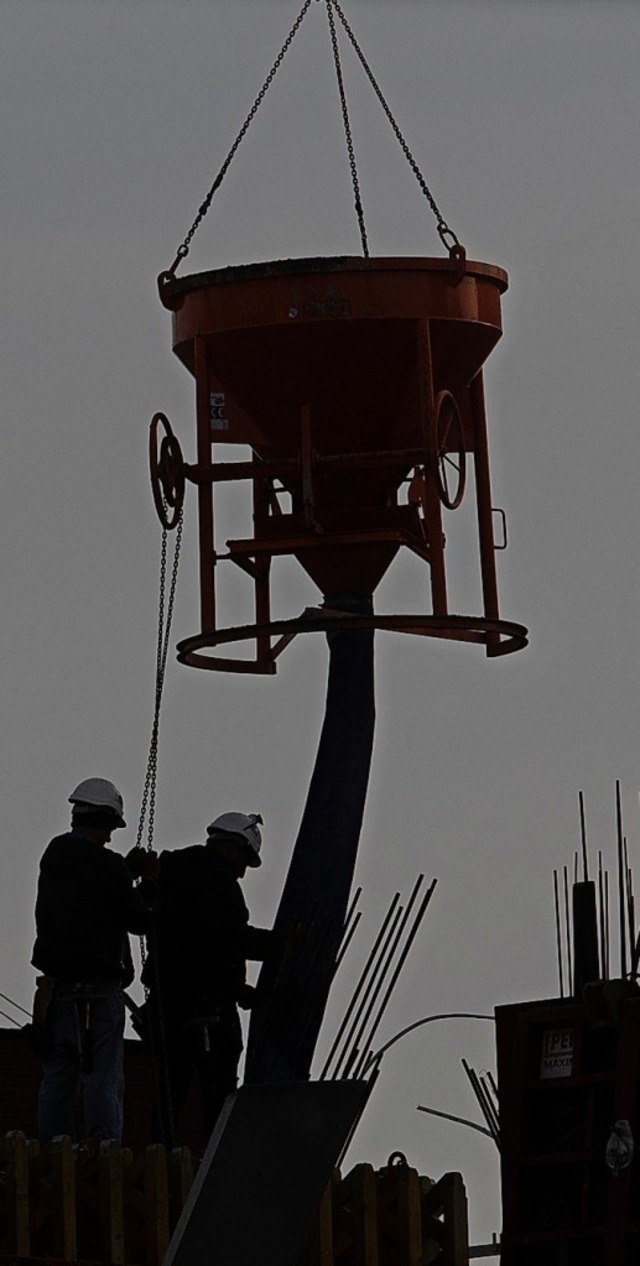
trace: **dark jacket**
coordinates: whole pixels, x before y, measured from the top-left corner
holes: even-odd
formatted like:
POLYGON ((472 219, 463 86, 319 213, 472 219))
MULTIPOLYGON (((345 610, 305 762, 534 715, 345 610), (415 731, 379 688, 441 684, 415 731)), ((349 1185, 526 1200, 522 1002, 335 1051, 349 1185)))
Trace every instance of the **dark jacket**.
POLYGON ((92 982, 99 979, 120 979, 124 985, 130 983, 133 975, 127 932, 145 933, 152 922, 149 907, 139 890, 134 889, 131 875, 122 857, 74 830, 52 839, 41 860, 36 907, 36 939, 31 962, 43 973, 65 981, 92 982))
POLYGON ((174 851, 164 851, 161 855, 159 912, 156 925, 157 957, 148 964, 143 978, 152 990, 159 986, 163 1000, 170 1009, 186 1010, 204 997, 213 1004, 241 1001, 246 985, 246 959, 261 960, 268 957, 273 947, 273 933, 252 927, 240 883, 227 862, 208 846, 196 845, 174 851), (160 968, 156 979, 155 960, 160 968))

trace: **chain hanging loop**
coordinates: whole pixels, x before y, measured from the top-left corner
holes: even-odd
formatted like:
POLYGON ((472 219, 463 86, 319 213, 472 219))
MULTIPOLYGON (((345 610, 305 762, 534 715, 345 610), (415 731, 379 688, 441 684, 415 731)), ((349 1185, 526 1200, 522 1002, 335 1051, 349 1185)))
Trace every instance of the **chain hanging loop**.
POLYGON ((167 600, 168 540, 168 528, 164 525, 162 530, 156 660, 155 702, 150 745, 136 843, 136 847, 141 847, 146 821, 147 825, 147 849, 152 850, 154 832, 160 716, 173 613, 182 538, 183 522, 182 510, 180 510, 177 524, 169 591, 167 600))
POLYGON ((209 210, 212 200, 220 186, 237 151, 260 107, 311 5, 312 0, 305 0, 302 9, 292 27, 237 136, 211 187, 199 208, 191 228, 177 250, 175 259, 169 269, 160 275, 160 283, 172 279, 180 263, 189 253, 191 242, 196 231, 209 210))
POLYGON ((347 101, 341 62, 339 46, 333 10, 333 0, 326 0, 326 5, 336 74, 341 105, 344 129, 354 194, 355 208, 359 226, 363 254, 365 258, 369 258, 369 250, 362 202, 347 101))
POLYGON ((402 133, 348 21, 338 0, 327 0, 327 4, 334 8, 380 103, 413 173, 437 221, 437 230, 443 244, 452 258, 464 262, 465 250, 454 231, 448 226, 402 133))
MULTIPOLYGON (((146 823, 147 827, 147 850, 152 851, 154 836, 160 715, 168 654, 183 530, 183 514, 181 505, 177 513, 174 550, 167 599, 168 541, 169 528, 163 518, 161 546, 156 658, 155 702, 150 745, 135 847, 141 847, 146 823)), ((164 1143, 171 1148, 176 1144, 175 1121, 167 1066, 166 1041, 158 972, 158 956, 155 944, 155 924, 151 925, 148 935, 155 985, 153 1006, 150 1005, 150 993, 148 981, 143 985, 149 1016, 149 1036, 152 1068, 160 1106, 159 1121, 164 1143)), ((140 949, 142 968, 146 965, 148 955, 145 938, 140 936, 140 949)))

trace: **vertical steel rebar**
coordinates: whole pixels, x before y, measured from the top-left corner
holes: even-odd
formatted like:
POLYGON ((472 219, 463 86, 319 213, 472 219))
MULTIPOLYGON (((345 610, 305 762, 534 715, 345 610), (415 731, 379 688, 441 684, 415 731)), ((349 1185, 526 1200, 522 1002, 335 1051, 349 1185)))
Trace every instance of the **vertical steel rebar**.
POLYGON ((569 996, 573 995, 574 982, 573 963, 573 959, 571 945, 571 927, 569 897, 569 884, 568 869, 565 865, 563 868, 565 931, 567 948, 567 971, 569 996))
POLYGON ((365 1045, 365 1051, 356 1068, 356 1077, 361 1072, 366 1062, 368 1048, 372 1045, 375 1034, 383 1017, 387 1005, 410 950, 425 913, 429 905, 438 881, 434 879, 426 893, 409 932, 408 936, 393 973, 377 1015, 368 1035, 365 1045))
POLYGON ((345 935, 337 956, 333 972, 333 978, 336 975, 345 957, 357 928, 362 918, 362 912, 358 910, 348 930, 345 935))
POLYGON ((348 1061, 362 1015, 376 986, 380 973, 384 974, 390 946, 394 941, 399 923, 405 908, 399 904, 396 908, 395 903, 390 911, 384 925, 385 931, 384 938, 380 943, 375 962, 371 956, 371 969, 368 974, 369 978, 362 991, 362 996, 353 1016, 350 1028, 343 1042, 342 1048, 335 1058, 333 1077, 337 1077, 341 1069, 348 1061))
POLYGON ((400 899, 400 893, 396 892, 386 913, 375 941, 363 968, 355 989, 348 1004, 339 1028, 320 1075, 320 1079, 326 1079, 329 1067, 348 1024, 361 992, 364 988, 366 979, 385 934, 387 927, 393 916, 394 911, 400 899))
POLYGON ((556 942, 558 965, 560 993, 560 997, 564 999, 564 979, 561 928, 560 907, 558 884, 558 873, 555 868, 553 872, 554 890, 555 918, 556 926, 556 942))
POLYGON ((391 961, 395 953, 402 930, 402 922, 406 914, 405 907, 399 906, 395 912, 377 962, 361 1001, 360 1006, 335 1066, 333 1076, 337 1077, 341 1070, 343 1078, 347 1076, 359 1052, 358 1044, 361 1040, 369 1016, 381 989, 391 961))
POLYGON ((582 791, 579 791, 579 798, 580 821, 581 835, 582 856, 583 864, 583 876, 584 882, 588 882, 588 862, 587 843, 586 822, 585 815, 584 796, 582 791))
MULTIPOLYGON (((384 961, 380 975, 367 1006, 343 1068, 343 1077, 348 1077, 360 1056, 360 1062, 367 1059, 367 1052, 371 1042, 371 1033, 365 1044, 365 1051, 362 1055, 360 1044, 369 1019, 382 989, 404 932, 412 909, 414 905, 424 878, 421 873, 417 879, 406 907, 401 916, 398 910, 398 917, 394 922, 394 936, 389 950, 384 961)), ((360 1012, 361 1016, 364 1006, 364 999, 360 1012)))
POLYGON ((623 828, 621 794, 621 787, 620 780, 616 780, 616 814, 617 836, 618 884, 620 951, 620 972, 623 979, 627 977, 627 928, 626 924, 623 846, 623 828))
POLYGON ((598 851, 598 900, 599 908, 598 913, 600 949, 600 960, 603 979, 607 980, 608 974, 607 953, 605 931, 605 904, 604 887, 603 858, 602 851, 598 851))
POLYGON ((488 1128, 495 1142, 499 1143, 499 1121, 493 1104, 486 1089, 477 1073, 470 1066, 464 1057, 461 1062, 488 1128))
POLYGON ((628 841, 626 835, 623 842, 624 854, 625 886, 626 910, 628 927, 629 943, 630 969, 633 965, 633 961, 635 942, 635 927, 633 885, 633 880, 631 868, 629 862, 628 841))
POLYGON ((605 870, 604 878, 605 896, 605 926, 606 948, 606 978, 610 979, 610 915, 609 872, 605 870))

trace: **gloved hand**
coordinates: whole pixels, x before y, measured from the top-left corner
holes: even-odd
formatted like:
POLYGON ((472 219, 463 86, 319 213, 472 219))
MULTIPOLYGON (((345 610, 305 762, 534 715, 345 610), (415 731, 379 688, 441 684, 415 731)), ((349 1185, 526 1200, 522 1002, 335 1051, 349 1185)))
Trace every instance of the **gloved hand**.
POLYGON ((155 851, 145 851, 140 864, 140 878, 154 881, 158 880, 160 873, 160 859, 155 851))
POLYGON ((124 860, 133 878, 144 878, 158 880, 160 869, 160 859, 155 851, 149 851, 137 846, 129 851, 124 860))

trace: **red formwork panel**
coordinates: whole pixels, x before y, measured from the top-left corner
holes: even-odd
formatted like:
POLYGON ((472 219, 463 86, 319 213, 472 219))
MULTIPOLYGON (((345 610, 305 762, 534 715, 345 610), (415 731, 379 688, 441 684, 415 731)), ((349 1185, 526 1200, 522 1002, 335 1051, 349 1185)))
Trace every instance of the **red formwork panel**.
POLYGON ((637 1160, 615 1177, 605 1163, 605 1152, 614 1121, 628 1120, 635 1138, 640 1138, 640 996, 626 996, 624 985, 612 1002, 595 1010, 576 1000, 552 1000, 501 1007, 496 1010, 500 1117, 503 1225, 501 1266, 636 1266, 640 1260, 640 1167, 637 1160))

